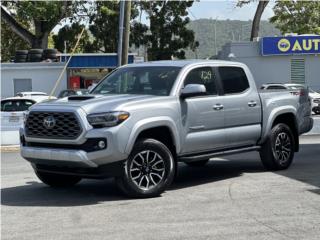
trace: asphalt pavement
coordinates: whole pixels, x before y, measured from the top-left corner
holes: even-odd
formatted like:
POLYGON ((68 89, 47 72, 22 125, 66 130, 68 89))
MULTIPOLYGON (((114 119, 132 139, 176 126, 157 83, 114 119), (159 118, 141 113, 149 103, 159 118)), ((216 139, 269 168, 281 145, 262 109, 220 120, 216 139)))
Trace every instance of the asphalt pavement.
POLYGON ((206 167, 193 168, 180 163, 178 176, 171 188, 160 197, 151 199, 128 199, 119 192, 112 180, 84 180, 74 187, 63 189, 52 189, 43 184, 36 178, 30 165, 20 157, 18 153, 2 153, 1 186, 2 239, 67 239, 110 239, 114 240, 121 239, 216 239, 220 240, 227 239, 270 239, 274 240, 289 239, 319 239, 320 233, 320 135, 301 136, 301 150, 296 156, 293 164, 289 170, 277 172, 266 172, 262 166, 257 153, 249 153, 212 159, 206 167))

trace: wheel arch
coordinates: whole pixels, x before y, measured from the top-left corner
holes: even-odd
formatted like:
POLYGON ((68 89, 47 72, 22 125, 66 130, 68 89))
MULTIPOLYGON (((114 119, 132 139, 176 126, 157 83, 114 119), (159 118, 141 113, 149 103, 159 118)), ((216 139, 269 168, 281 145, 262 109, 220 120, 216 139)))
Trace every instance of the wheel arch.
POLYGON ((272 128, 277 124, 282 123, 286 124, 291 130, 293 134, 295 143, 295 151, 298 152, 299 150, 299 129, 297 120, 295 112, 291 109, 285 109, 287 110, 282 110, 278 111, 274 114, 271 114, 270 118, 269 118, 267 126, 264 135, 263 133, 262 142, 266 140, 270 133, 272 128))
POLYGON ((128 143, 125 149, 125 153, 129 155, 132 150, 134 145, 139 138, 152 138, 157 140, 161 142, 167 146, 170 150, 174 156, 180 151, 180 144, 178 131, 174 122, 172 119, 166 117, 164 118, 160 118, 156 117, 158 118, 146 119, 142 120, 136 123, 132 130, 128 140, 128 143))

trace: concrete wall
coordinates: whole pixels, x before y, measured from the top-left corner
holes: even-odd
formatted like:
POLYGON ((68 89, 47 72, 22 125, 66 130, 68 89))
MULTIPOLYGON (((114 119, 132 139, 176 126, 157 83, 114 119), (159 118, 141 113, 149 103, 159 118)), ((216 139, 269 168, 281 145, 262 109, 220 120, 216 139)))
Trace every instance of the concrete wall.
POLYGON ((218 58, 220 59, 236 61, 242 62, 248 65, 251 70, 256 82, 258 88, 265 83, 287 83, 291 81, 291 59, 301 58, 305 59, 305 78, 306 84, 310 87, 315 90, 320 90, 320 56, 312 55, 278 56, 262 56, 260 52, 260 42, 236 42, 234 43, 230 43, 225 46, 219 54, 218 58), (236 58, 229 58, 231 52, 236 58))
MULTIPOLYGON (((64 63, 46 63, 39 62, 35 63, 1 63, 1 98, 10 97, 14 95, 14 79, 32 79, 32 91, 39 91, 44 92, 49 94, 53 88, 64 66, 64 63)), ((65 71, 60 83, 57 88, 55 94, 56 95, 62 90, 67 88, 67 76, 65 71)))

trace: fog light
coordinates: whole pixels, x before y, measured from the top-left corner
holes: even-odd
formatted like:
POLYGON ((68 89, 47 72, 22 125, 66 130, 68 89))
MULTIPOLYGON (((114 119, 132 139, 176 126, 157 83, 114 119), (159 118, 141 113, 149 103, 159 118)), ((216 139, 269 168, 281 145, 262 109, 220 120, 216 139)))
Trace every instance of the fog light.
POLYGON ((98 144, 99 148, 101 149, 105 148, 105 141, 99 141, 98 144))

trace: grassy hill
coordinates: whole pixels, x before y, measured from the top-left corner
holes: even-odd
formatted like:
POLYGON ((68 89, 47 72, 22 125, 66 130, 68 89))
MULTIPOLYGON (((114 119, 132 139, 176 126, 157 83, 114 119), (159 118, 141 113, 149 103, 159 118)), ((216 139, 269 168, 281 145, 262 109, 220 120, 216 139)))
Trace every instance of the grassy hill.
MULTIPOLYGON (((194 31, 196 39, 200 45, 197 52, 187 51, 187 58, 206 58, 215 55, 215 23, 216 25, 216 34, 217 32, 216 41, 217 51, 219 51, 223 45, 229 42, 234 41, 248 41, 250 37, 252 21, 228 20, 218 20, 217 22, 213 19, 201 19, 197 20, 191 21, 188 27, 194 31)), ((268 36, 280 35, 280 31, 267 21, 262 21, 260 27, 259 37, 268 36)))

